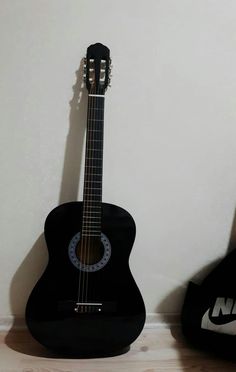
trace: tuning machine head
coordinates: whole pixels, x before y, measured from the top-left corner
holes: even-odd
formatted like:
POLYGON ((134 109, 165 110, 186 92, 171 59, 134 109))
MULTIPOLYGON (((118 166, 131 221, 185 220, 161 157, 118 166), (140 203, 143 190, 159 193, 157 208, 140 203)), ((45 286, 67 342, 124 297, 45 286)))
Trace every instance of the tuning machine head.
POLYGON ((83 59, 83 81, 86 82, 86 75, 87 63, 87 59, 85 56, 83 59))
POLYGON ((87 88, 89 92, 93 91, 94 92, 98 92, 100 94, 105 92, 108 85, 109 74, 110 58, 110 52, 108 48, 100 43, 95 43, 97 44, 90 45, 87 50, 86 59, 84 59, 84 77, 87 88))
POLYGON ((110 57, 109 61, 108 76, 108 86, 111 87, 111 80, 112 76, 113 76, 111 72, 112 72, 113 67, 112 63, 112 59, 110 57))

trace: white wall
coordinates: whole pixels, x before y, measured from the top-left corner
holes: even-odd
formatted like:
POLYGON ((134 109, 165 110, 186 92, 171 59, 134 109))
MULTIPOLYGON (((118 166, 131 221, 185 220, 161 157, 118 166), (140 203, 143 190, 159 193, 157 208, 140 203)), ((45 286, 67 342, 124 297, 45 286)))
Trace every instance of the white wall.
POLYGON ((110 47, 114 64, 112 87, 107 93, 106 105, 104 169, 104 201, 115 203, 131 211, 137 223, 137 237, 131 260, 131 268, 145 299, 148 312, 179 312, 187 280, 226 252, 234 215, 236 190, 236 72, 236 1, 204 0, 151 0, 147 1, 121 0, 117 1, 39 0, 2 0, 0 16, 1 75, 0 84, 0 168, 1 172, 0 193, 0 318, 12 314, 22 315, 28 294, 45 266, 47 255, 42 235, 44 219, 49 211, 60 202, 77 199, 77 182, 81 199, 82 182, 80 171, 85 115, 86 96, 77 108, 79 85, 76 81, 76 72, 89 44, 99 41, 110 47))

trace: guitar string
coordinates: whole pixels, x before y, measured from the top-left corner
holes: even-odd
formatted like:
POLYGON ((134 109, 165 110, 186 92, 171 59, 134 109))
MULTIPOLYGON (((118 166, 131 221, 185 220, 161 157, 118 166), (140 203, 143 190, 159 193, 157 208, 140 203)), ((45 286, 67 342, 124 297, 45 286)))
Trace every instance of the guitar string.
MULTIPOLYGON (((94 177, 94 173, 96 174, 93 169, 95 156, 94 155, 94 150, 93 141, 96 134, 95 128, 96 124, 95 115, 96 117, 96 104, 97 100, 93 95, 91 99, 92 101, 91 107, 92 115, 90 112, 89 125, 89 148, 87 165, 89 178, 89 186, 90 184, 89 191, 86 193, 87 197, 87 202, 88 218, 86 224, 86 239, 85 262, 88 269, 89 263, 90 250, 92 242, 95 240, 93 236, 92 216, 94 207, 94 196, 93 191, 94 177)), ((85 297, 83 302, 87 303, 88 295, 88 290, 89 272, 87 269, 84 274, 85 297)), ((85 311, 87 311, 87 306, 85 306, 85 311)), ((96 93, 96 91, 92 93, 96 93)), ((89 308, 90 311, 90 305, 89 308)))
MULTIPOLYGON (((91 204, 90 209, 90 217, 92 217, 93 209, 99 204, 101 210, 101 201, 96 199, 99 198, 100 200, 100 194, 95 191, 95 187, 94 182, 98 174, 99 179, 100 181, 101 171, 101 166, 99 163, 101 157, 98 157, 98 153, 102 151, 101 145, 101 142, 94 142, 97 141, 101 141, 102 137, 102 130, 100 122, 101 120, 100 116, 102 107, 100 99, 94 98, 92 107, 93 111, 92 124, 90 124, 91 133, 90 140, 92 142, 91 146, 91 150, 90 165, 91 169, 90 173, 91 177, 91 184, 89 200, 90 200, 89 204, 91 204)), ((97 231, 101 226, 97 227, 98 221, 94 221, 90 218, 88 229, 88 246, 86 252, 86 262, 89 263, 90 261, 90 250, 94 247, 91 247, 91 243, 96 242, 97 238, 92 235, 97 235, 97 231), (90 234, 91 232, 91 240, 90 238, 90 234)), ((89 276, 89 271, 86 271, 86 291, 85 302, 89 301, 88 300, 89 276)), ((99 243, 100 245, 101 233, 99 230, 100 234, 99 239, 99 243)), ((96 93, 100 94, 100 88, 96 93)), ((99 220, 99 225, 101 224, 101 220, 99 220)), ((89 310, 90 312, 90 306, 88 306, 89 310)), ((90 297, 92 294, 90 292, 90 297)), ((95 209, 98 210, 98 208, 95 209)))
MULTIPOLYGON (((99 135, 99 144, 100 156, 98 161, 98 159, 96 160, 100 169, 100 180, 101 182, 99 192, 99 234, 100 232, 99 241, 99 247, 98 245, 99 251, 99 256, 101 252, 102 256, 104 254, 103 249, 100 253, 101 245, 102 247, 101 237, 101 233, 102 225, 101 221, 102 215, 102 186, 103 170, 102 166, 103 152, 103 130, 104 130, 103 126, 104 120, 103 122, 104 108, 105 96, 102 98, 99 97, 98 102, 99 100, 99 118, 100 120, 98 125, 100 130, 98 133, 99 135)), ((98 272, 97 282, 101 283, 101 273, 104 271, 100 269, 98 272)), ((104 90, 102 88, 100 92, 99 90, 99 94, 104 94, 104 90)), ((103 301, 102 300, 99 292, 99 302, 103 301)), ((100 285, 97 287, 100 288, 100 285)))
MULTIPOLYGON (((92 148, 91 163, 91 172, 92 176, 91 185, 91 212, 90 217, 89 227, 91 234, 92 235, 96 235, 95 228, 95 223, 92 218, 94 214, 94 209, 97 210, 95 207, 96 207, 96 201, 95 184, 95 180, 97 172, 96 163, 96 151, 97 149, 95 143, 96 145, 95 139, 96 141, 97 131, 96 133, 98 123, 96 119, 97 119, 97 104, 98 100, 94 95, 93 101, 94 99, 94 106, 93 104, 94 113, 92 123, 92 137, 91 141, 92 143, 91 150, 92 148)), ((90 243, 88 251, 88 263, 90 259, 90 250, 95 248, 93 248, 90 243)), ((91 236, 91 240, 93 244, 96 240, 96 237, 91 236)), ((89 276, 89 271, 87 274, 87 284, 88 286, 89 276)), ((97 89, 96 88, 95 93, 96 94, 97 93, 97 89)), ((90 311, 90 306, 89 309, 90 311)))
MULTIPOLYGON (((92 215, 93 205, 92 200, 93 192, 92 194, 93 188, 93 137, 95 132, 94 131, 95 110, 95 104, 96 102, 92 95, 92 99, 92 110, 92 115, 90 115, 89 126, 90 130, 89 139, 90 144, 89 145, 89 158, 87 164, 87 166, 89 169, 90 180, 89 185, 89 191, 85 194, 87 194, 87 201, 89 213, 88 215, 89 217, 86 223, 86 229, 88 237, 87 236, 87 241, 86 258, 87 268, 89 267, 89 263, 90 249, 91 243, 93 239, 92 235, 90 240, 92 215)), ((89 271, 88 269, 85 273, 86 288, 85 289, 85 302, 89 301, 88 300, 88 285, 89 275, 89 271)), ((90 310, 90 305, 89 307, 89 312, 90 310)))
MULTIPOLYGON (((78 259, 80 264, 82 265, 83 247, 83 238, 82 234, 83 230, 83 223, 84 217, 83 219, 84 213, 84 205, 83 203, 82 210, 82 223, 80 236, 80 240, 79 245, 80 243, 80 253, 77 245, 76 252, 78 255, 78 259)), ((82 300, 80 296, 81 294, 82 273, 82 272, 79 266, 79 275, 78 292, 77 301, 78 303, 82 302, 82 300)), ((84 190, 85 188, 85 181, 86 179, 84 175, 84 177, 84 190)), ((89 113, 89 103, 88 101, 88 106, 87 110, 89 113)), ((79 309, 79 305, 77 305, 77 309, 79 309)), ((86 137, 86 142, 87 140, 87 135, 86 137)))
MULTIPOLYGON (((99 178, 100 184, 98 190, 94 192, 95 205, 99 207, 95 210, 99 212, 98 218, 94 224, 95 225, 94 229, 99 231, 99 236, 95 238, 97 246, 98 252, 99 255, 101 242, 101 213, 102 203, 101 199, 102 177, 102 169, 101 165, 102 153, 102 145, 103 123, 103 110, 104 98, 96 97, 96 103, 95 108, 96 106, 95 115, 97 120, 94 121, 95 125, 94 140, 98 141, 94 147, 98 151, 94 155, 94 159, 93 161, 94 165, 94 169, 99 178)), ((98 94, 102 94, 102 90, 99 86, 98 90, 98 94)), ((100 277, 100 269, 99 271, 97 279, 100 277)), ((94 297, 94 290, 92 294, 94 297)), ((95 178, 96 180, 96 175, 95 178)))
MULTIPOLYGON (((100 99, 97 99, 97 97, 94 97, 94 106, 93 104, 94 112, 92 124, 93 131, 92 132, 92 147, 93 153, 91 157, 92 161, 91 170, 92 177, 91 197, 92 205, 98 212, 97 203, 100 204, 97 200, 98 194, 95 190, 95 181, 98 174, 100 182, 100 173, 98 155, 100 152, 99 142, 94 142, 100 139, 101 131, 99 119, 100 119, 100 99)), ((90 231, 92 235, 97 235, 97 221, 93 221, 91 218, 90 224, 90 231)), ((90 250, 93 248, 90 243, 88 251, 88 263, 90 258, 90 250)), ((92 242, 97 242, 97 236, 91 238, 92 242)), ((88 275, 87 283, 88 285, 89 277, 89 272, 88 275)), ((98 92, 94 92, 99 94, 100 91, 98 87, 98 92)), ((91 217, 93 211, 91 208, 91 217)), ((92 292, 90 295, 93 296, 92 292)), ((99 239, 100 241, 100 236, 99 239)))
MULTIPOLYGON (((81 270, 79 276, 78 302, 80 302, 80 298, 81 284, 82 288, 81 302, 83 303, 87 302, 88 296, 88 288, 89 270, 85 269, 89 266, 91 238, 95 240, 92 235, 96 235, 98 229, 100 234, 99 241, 101 238, 101 194, 97 195, 91 191, 95 191, 94 181, 97 175, 101 175, 102 171, 101 166, 101 162, 99 166, 98 160, 101 161, 102 157, 98 158, 95 151, 99 149, 102 152, 103 125, 99 125, 99 121, 103 122, 103 118, 96 120, 97 111, 99 110, 99 115, 102 110, 100 103, 104 104, 104 102, 96 99, 95 96, 89 96, 93 98, 88 98, 88 119, 87 124, 86 147, 87 160, 85 158, 85 175, 86 173, 85 181, 88 185, 84 185, 84 189, 85 193, 84 197, 83 212, 85 212, 86 210, 86 217, 83 213, 82 229, 81 236, 81 264, 85 270, 81 270), (95 221, 93 227, 92 214, 93 210, 97 203, 96 196, 99 198, 98 205, 99 203, 99 219, 98 227, 97 229, 95 221), (98 138, 96 138, 96 123, 100 129, 98 138), (95 141, 98 140, 97 149, 95 146, 95 141), (100 173, 96 170, 100 167, 100 173), (93 144, 90 144, 92 140, 93 144), (101 144, 99 148, 99 143, 101 144), (98 106, 95 104, 98 103, 98 106)), ((93 87, 92 85, 90 93, 95 93, 100 94, 100 87, 98 87, 98 92, 93 92, 93 87)), ((87 305, 84 309, 83 307, 80 309, 87 311, 87 305)))
MULTIPOLYGON (((94 129, 96 122, 96 110, 93 108, 97 108, 101 109, 99 100, 95 98, 89 98, 88 107, 88 123, 87 127, 88 131, 86 144, 88 151, 86 151, 87 155, 86 170, 86 176, 85 181, 87 181, 87 187, 85 187, 85 193, 83 210, 86 211, 87 218, 83 217, 83 223, 82 230, 86 229, 85 236, 81 236, 81 263, 85 265, 85 267, 89 265, 90 249, 90 234, 93 227, 91 219, 93 204, 95 202, 94 197, 97 196, 90 191, 88 189, 93 191, 94 181, 94 176, 96 174, 96 170, 99 165, 94 163, 98 163, 97 156, 93 156, 94 147, 88 142, 96 140, 96 132, 94 129), (98 101, 100 107, 97 107, 96 103, 98 101), (91 201, 92 206, 88 207, 91 201), (95 169, 95 173, 93 173, 93 169, 95 169), (89 224, 85 220, 89 220, 89 224), (87 227, 84 226, 85 222, 87 227)), ((88 291, 88 281, 89 275, 88 271, 83 271, 81 275, 81 270, 80 269, 79 287, 79 291, 78 302, 80 302, 80 296, 81 284, 82 288, 81 302, 83 303, 87 301, 88 291)), ((82 306, 82 312, 87 310, 86 305, 84 309, 82 306)), ((100 141, 103 139, 99 136, 98 140, 100 141)), ((101 225, 101 216, 99 215, 100 219, 99 221, 101 225)), ((101 146, 98 150, 102 151, 101 146)), ((93 93, 92 88, 90 93, 93 93)), ((102 134, 101 132, 98 134, 102 134)))
MULTIPOLYGON (((88 225, 88 221, 91 221, 91 214, 92 208, 90 204, 91 193, 92 177, 91 159, 93 158, 92 153, 93 149, 91 145, 91 138, 93 135, 93 118, 95 110, 94 109, 94 98, 90 96, 91 104, 90 114, 88 120, 88 149, 87 153, 86 166, 87 170, 86 170, 88 177, 87 176, 89 187, 87 186, 85 201, 86 199, 86 217, 85 222, 86 222, 84 230, 85 230, 85 254, 84 261, 85 269, 83 272, 83 300, 82 302, 86 303, 87 299, 88 283, 87 284, 88 278, 88 273, 87 269, 89 265, 87 258, 87 252, 89 249, 91 243, 90 238, 90 228, 88 225)), ((85 313, 87 310, 87 306, 85 306, 85 313)), ((92 90, 93 93, 93 89, 92 90)))
MULTIPOLYGON (((83 197, 83 213, 82 226, 80 240, 80 255, 79 259, 81 266, 83 265, 84 245, 84 241, 83 234, 82 236, 84 222, 86 209, 85 202, 85 194, 83 197)), ((79 270, 79 277, 78 296, 78 302, 83 302, 83 293, 81 287, 83 288, 83 272, 80 268, 79 270)), ((91 103, 88 96, 88 103, 87 116, 89 119, 91 107, 91 103)), ((86 181, 87 175, 86 168, 85 166, 84 185, 84 195, 86 191, 86 181)), ((88 120, 87 118, 87 123, 86 142, 86 151, 87 153, 88 134, 89 136, 88 127, 88 120)), ((84 307, 80 308, 83 309, 83 308, 84 307)))

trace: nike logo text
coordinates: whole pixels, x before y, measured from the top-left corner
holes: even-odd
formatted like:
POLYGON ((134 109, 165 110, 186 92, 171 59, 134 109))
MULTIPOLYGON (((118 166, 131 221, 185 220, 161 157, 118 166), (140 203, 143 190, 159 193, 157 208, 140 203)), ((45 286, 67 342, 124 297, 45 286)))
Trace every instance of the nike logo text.
MULTIPOLYGON (((231 321, 223 324, 217 324, 213 322, 210 318, 209 313, 210 315, 210 307, 203 316, 201 324, 201 328, 204 329, 210 330, 215 332, 227 334, 232 335, 236 335, 236 320, 231 321)), ((236 315, 236 302, 233 298, 228 298, 218 297, 216 300, 212 313, 212 318, 216 318, 223 315, 236 315)))

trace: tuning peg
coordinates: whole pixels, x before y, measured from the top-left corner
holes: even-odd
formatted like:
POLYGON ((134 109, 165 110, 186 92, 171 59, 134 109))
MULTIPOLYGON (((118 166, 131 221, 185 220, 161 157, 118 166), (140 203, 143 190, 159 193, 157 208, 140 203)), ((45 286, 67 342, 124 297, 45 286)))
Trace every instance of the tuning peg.
POLYGON ((87 66, 87 60, 85 57, 83 60, 83 70, 85 73, 87 66))
POLYGON ((85 56, 83 59, 83 81, 86 82, 86 76, 87 64, 87 60, 85 56))

